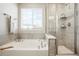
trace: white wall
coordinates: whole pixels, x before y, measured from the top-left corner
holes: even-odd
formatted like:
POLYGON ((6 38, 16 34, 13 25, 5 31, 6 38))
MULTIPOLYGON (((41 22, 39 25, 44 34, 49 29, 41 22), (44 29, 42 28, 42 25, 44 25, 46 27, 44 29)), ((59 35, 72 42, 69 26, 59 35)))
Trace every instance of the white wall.
MULTIPOLYGON (((6 23, 7 19, 6 21, 6 16, 2 15, 5 13, 11 16, 12 23, 14 19, 15 21, 15 18, 18 22, 18 11, 17 4, 13 3, 0 3, 0 45, 3 41, 4 42, 8 41, 5 39, 1 39, 7 36, 7 27, 6 23)), ((11 29, 13 30, 13 28, 11 29)), ((17 24, 16 23, 16 25, 17 25, 17 24)), ((12 32, 13 32, 14 31, 12 31, 12 32)))
POLYGON ((12 19, 10 20, 14 20, 16 17, 16 21, 18 19, 17 16, 18 16, 17 12, 18 14, 17 9, 17 4, 6 3, 2 3, 1 5, 0 3, 0 35, 2 35, 6 34, 6 20, 4 15, 2 14, 5 13, 6 13, 11 16, 12 19))

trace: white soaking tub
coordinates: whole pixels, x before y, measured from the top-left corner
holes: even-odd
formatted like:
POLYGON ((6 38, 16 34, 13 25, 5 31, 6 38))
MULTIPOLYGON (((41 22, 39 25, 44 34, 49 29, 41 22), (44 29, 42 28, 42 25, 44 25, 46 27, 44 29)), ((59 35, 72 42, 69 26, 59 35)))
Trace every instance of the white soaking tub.
MULTIPOLYGON (((19 42, 14 41, 1 46, 0 47, 1 48, 10 47, 8 46, 13 46, 13 48, 6 49, 2 50, 0 50, 0 55, 3 56, 48 56, 48 44, 47 40, 43 39, 21 39, 21 41, 19 42)), ((18 38, 18 40, 19 40, 19 39, 18 38)))

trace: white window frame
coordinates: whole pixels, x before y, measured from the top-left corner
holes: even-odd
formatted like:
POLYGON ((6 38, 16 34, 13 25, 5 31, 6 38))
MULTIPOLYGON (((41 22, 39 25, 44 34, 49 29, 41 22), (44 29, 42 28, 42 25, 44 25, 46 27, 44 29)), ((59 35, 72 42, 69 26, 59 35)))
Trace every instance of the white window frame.
MULTIPOLYGON (((41 8, 43 9, 43 16, 42 23, 43 25, 41 29, 22 29, 21 26, 21 7, 19 11, 20 12, 19 17, 19 28, 20 32, 25 32, 23 33, 30 32, 35 32, 33 31, 38 32, 46 33, 45 32, 45 8, 41 8)), ((28 8, 23 8, 26 9, 28 8)))

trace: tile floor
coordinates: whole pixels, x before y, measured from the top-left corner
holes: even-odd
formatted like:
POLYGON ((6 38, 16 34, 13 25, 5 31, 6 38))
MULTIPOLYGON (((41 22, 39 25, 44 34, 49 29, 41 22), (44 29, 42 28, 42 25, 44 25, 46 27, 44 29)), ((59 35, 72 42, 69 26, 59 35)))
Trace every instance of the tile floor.
POLYGON ((58 55, 74 55, 74 52, 64 46, 58 46, 58 55))

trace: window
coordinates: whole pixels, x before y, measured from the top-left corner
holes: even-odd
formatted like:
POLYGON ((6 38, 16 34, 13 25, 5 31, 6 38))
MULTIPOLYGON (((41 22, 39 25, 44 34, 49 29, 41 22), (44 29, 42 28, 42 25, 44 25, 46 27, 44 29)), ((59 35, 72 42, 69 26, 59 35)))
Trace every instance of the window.
POLYGON ((42 21, 43 17, 43 12, 42 8, 24 8, 26 9, 21 9, 21 28, 24 29, 41 29, 43 26, 42 22, 43 20, 42 21))

